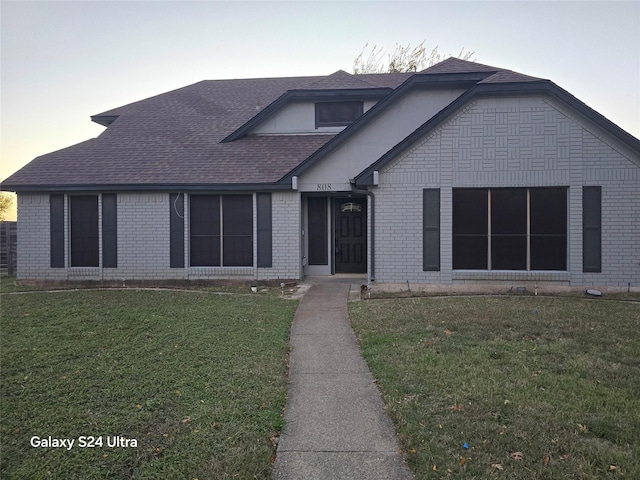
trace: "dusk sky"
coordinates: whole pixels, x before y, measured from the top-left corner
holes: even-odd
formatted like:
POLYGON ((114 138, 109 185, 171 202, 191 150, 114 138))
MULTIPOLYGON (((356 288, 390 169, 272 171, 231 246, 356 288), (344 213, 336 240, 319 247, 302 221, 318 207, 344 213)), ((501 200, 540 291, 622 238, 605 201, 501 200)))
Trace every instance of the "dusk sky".
POLYGON ((457 55, 462 48, 474 51, 475 61, 549 79, 636 137, 640 137, 640 2, 512 1, 390 2, 265 2, 163 1, 1 1, 0 6, 1 40, 1 147, 0 179, 6 178, 35 157, 99 135, 105 128, 89 121, 91 115, 206 79, 315 75, 329 74, 340 69, 352 72, 354 59, 368 42, 392 53, 397 43, 416 45, 424 40, 428 48, 438 46, 440 53, 457 55))

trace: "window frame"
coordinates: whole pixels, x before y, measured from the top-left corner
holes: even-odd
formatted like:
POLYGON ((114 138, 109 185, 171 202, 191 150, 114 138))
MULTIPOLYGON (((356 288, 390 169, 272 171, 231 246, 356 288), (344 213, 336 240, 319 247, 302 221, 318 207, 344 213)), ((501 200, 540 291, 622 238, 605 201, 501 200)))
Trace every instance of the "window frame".
POLYGON ((334 127, 341 127, 349 125, 359 118, 364 112, 364 101, 350 100, 348 101, 339 101, 317 102, 315 104, 315 128, 334 127), (322 112, 323 109, 333 107, 345 106, 348 104, 354 107, 354 114, 353 118, 349 120, 345 119, 331 120, 326 120, 321 118, 325 113, 327 114, 331 112, 322 112))
POLYGON ((69 235, 70 267, 100 267, 100 227, 99 223, 100 215, 99 213, 100 207, 99 195, 69 195, 69 235))
POLYGON ((221 197, 222 228, 221 235, 221 243, 222 255, 221 260, 222 266, 245 267, 252 267, 254 263, 253 253, 254 237, 253 219, 254 215, 253 195, 227 195, 221 197))
POLYGON ((189 267, 253 267, 255 262, 254 255, 254 216, 255 210, 253 194, 231 195, 207 194, 189 195, 189 267), (198 239, 210 243, 213 249, 209 252, 202 248, 196 248, 194 244, 198 239), (203 212, 194 211, 195 208, 204 208, 208 202, 217 211, 203 212), (248 244, 238 250, 237 245, 248 238, 248 244), (244 221, 239 224, 233 224, 236 220, 244 215, 244 221), (225 199, 227 199, 227 206, 225 209, 225 199), (207 253, 211 256, 206 257, 207 253))
MULTIPOLYGON (((568 211, 568 186, 556 187, 470 188, 454 188, 452 194, 452 270, 497 271, 516 271, 520 272, 541 271, 568 271, 568 242, 569 238, 568 211), (462 219, 456 219, 456 211, 465 206, 456 206, 456 196, 458 192, 471 193, 484 193, 483 198, 479 200, 483 209, 486 204, 486 228, 479 232, 464 232, 467 225, 463 225, 462 219), (547 206, 547 210, 557 212, 557 218, 548 222, 540 221, 540 211, 545 209, 535 202, 535 218, 532 222, 532 192, 534 198, 545 190, 558 195, 560 190, 563 192, 563 208, 552 210, 547 206), (553 251, 558 258, 554 261, 564 262, 563 268, 532 268, 532 263, 540 265, 546 255, 541 255, 534 245, 532 252, 532 244, 552 244, 554 239, 563 241, 564 251, 559 248, 553 251), (521 220, 515 221, 509 219, 509 209, 517 210, 518 206, 509 205, 505 208, 495 202, 496 198, 506 196, 510 193, 519 196, 525 194, 526 207, 519 205, 520 212, 517 212, 517 219, 524 215, 525 225, 523 226, 521 220), (467 245, 461 248, 465 238, 470 239, 475 238, 480 244, 483 256, 477 265, 460 265, 460 263, 468 260, 459 258, 464 255, 469 256, 471 246, 467 245), (498 250, 498 244, 510 239, 518 240, 519 246, 514 250, 516 257, 511 259, 500 254, 506 252, 504 248, 498 250), (517 261, 521 267, 506 267, 496 268, 496 264, 507 265, 517 261), (518 229, 508 223, 518 223, 518 229), (456 228, 463 230, 456 234, 456 228), (498 226, 502 229, 494 232, 498 226), (484 259, 484 266, 480 265, 484 259)), ((519 198, 521 204, 523 199, 519 198)))
POLYGON ((221 219, 220 195, 190 195, 189 200, 189 266, 194 267, 222 266, 221 235, 222 230, 221 219))

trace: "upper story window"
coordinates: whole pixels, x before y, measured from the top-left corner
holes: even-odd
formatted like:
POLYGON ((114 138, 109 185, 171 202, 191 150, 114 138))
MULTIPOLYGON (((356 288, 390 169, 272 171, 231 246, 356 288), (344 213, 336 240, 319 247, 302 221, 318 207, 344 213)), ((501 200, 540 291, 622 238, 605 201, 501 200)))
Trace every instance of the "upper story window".
POLYGON ((315 104, 316 128, 323 127, 346 126, 354 121, 363 114, 363 101, 344 101, 342 102, 319 102, 315 104))

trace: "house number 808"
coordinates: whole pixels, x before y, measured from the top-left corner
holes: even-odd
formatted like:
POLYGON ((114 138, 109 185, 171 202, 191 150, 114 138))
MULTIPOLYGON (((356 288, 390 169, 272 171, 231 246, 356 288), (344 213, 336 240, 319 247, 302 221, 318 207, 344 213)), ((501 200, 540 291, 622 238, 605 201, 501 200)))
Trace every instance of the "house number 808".
POLYGON ((321 184, 317 184, 317 191, 331 191, 332 189, 332 187, 330 183, 323 183, 321 184))

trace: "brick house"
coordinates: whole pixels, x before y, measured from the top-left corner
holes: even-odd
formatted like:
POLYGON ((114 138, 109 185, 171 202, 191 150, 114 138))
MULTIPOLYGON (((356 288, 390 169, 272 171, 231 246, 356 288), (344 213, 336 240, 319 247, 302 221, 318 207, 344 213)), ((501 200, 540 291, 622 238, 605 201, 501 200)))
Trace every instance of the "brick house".
POLYGON ((351 75, 341 70, 329 76, 205 81, 95 115, 92 120, 108 128, 97 138, 37 158, 3 182, 2 189, 18 192, 18 278, 26 280, 165 280, 238 279, 252 281, 302 278, 307 275, 362 274, 377 285, 427 285, 451 288, 464 284, 638 287, 640 277, 640 141, 550 81, 498 68, 451 58, 421 72, 351 75))

